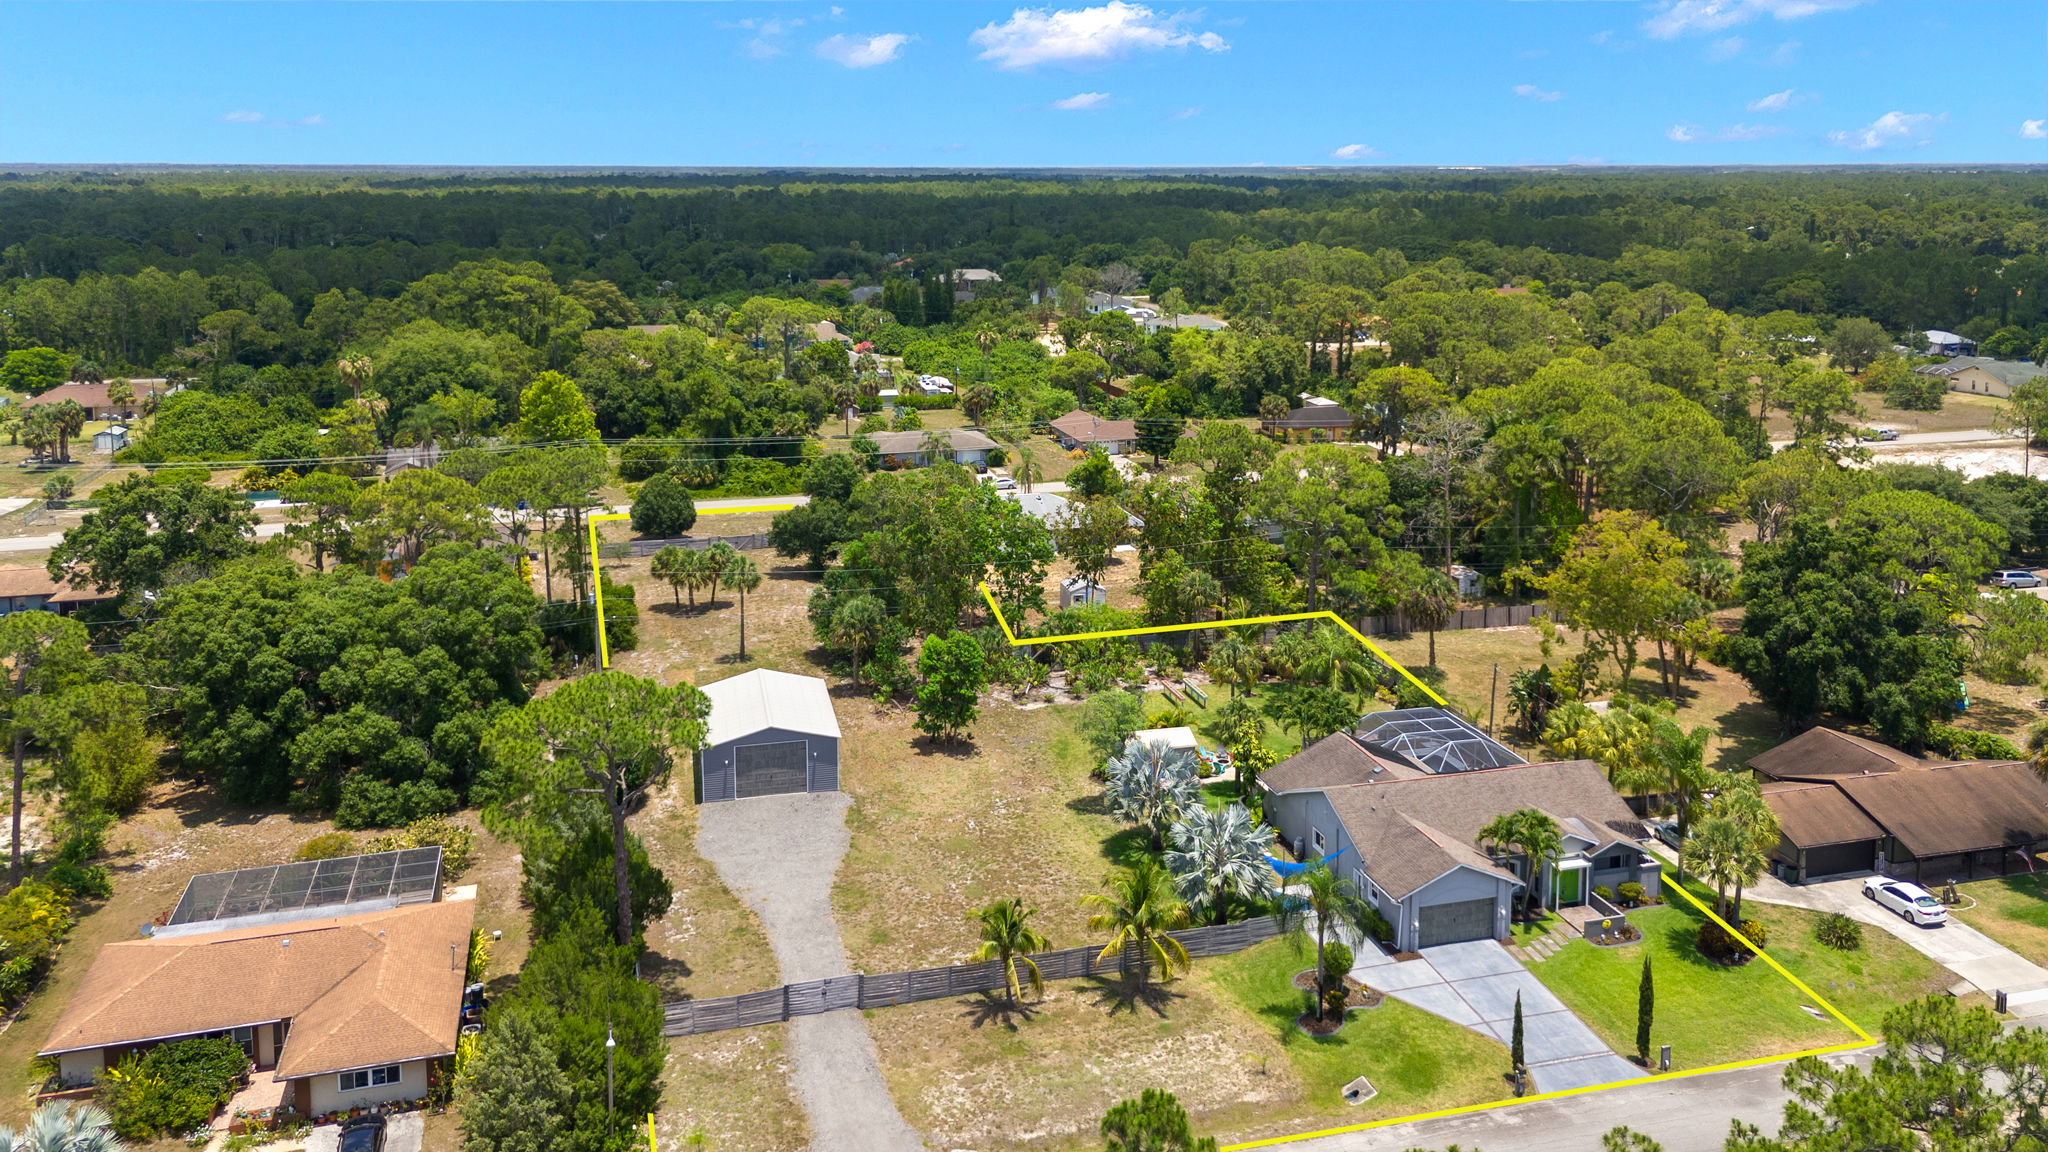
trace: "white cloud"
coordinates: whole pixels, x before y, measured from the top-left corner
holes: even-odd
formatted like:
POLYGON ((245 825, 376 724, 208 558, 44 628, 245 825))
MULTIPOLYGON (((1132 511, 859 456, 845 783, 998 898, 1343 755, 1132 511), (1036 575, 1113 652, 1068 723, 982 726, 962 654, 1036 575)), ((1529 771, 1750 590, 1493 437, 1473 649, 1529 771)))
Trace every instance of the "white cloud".
POLYGON ((1103 107, 1109 99, 1109 94, 1098 92, 1084 92, 1052 102, 1051 107, 1063 111, 1095 111, 1103 107))
POLYGON ((902 47, 913 38, 898 32, 871 36, 833 35, 818 44, 815 51, 818 56, 850 68, 865 68, 889 62, 897 58, 902 47))
POLYGON ((1602 30, 1594 34, 1589 38, 1591 43, 1598 45, 1608 45, 1613 39, 1615 34, 1613 30, 1612 29, 1602 30))
POLYGON ((1787 41, 1779 44, 1767 61, 1772 66, 1789 66, 1796 63, 1798 51, 1802 43, 1798 41, 1787 41))
POLYGON ((1676 143, 1722 143, 1745 142, 1786 135, 1791 129, 1775 125, 1754 125, 1739 123, 1713 130, 1689 123, 1681 123, 1672 126, 1665 133, 1666 139, 1676 143))
POLYGON ((1561 99, 1564 94, 1560 91, 1546 91, 1533 84, 1519 84, 1512 89, 1514 94, 1521 97, 1542 102, 1555 102, 1561 99))
POLYGON ((1349 161, 1361 160, 1379 157, 1381 153, 1367 145, 1354 143, 1341 146, 1333 150, 1330 154, 1332 158, 1349 161))
POLYGON ((1164 14, 1144 5, 1112 0, 1103 6, 1073 9, 1018 8, 1006 22, 989 24, 972 33, 969 40, 983 49, 979 57, 1005 69, 1027 69, 1045 64, 1091 65, 1124 58, 1135 52, 1196 47, 1213 52, 1227 50, 1228 43, 1214 32, 1194 32, 1183 26, 1194 17, 1182 13, 1164 14))
POLYGON ((1893 111, 1885 114, 1861 129, 1830 132, 1828 138, 1833 144, 1858 151, 1865 151, 1903 144, 1925 144, 1930 140, 1932 127, 1940 118, 1931 114, 1893 111))
POLYGON ((225 122, 234 123, 261 123, 265 117, 260 113, 248 110, 236 110, 223 115, 220 119, 225 122))
POLYGON ((1856 6, 1862 0, 1664 0, 1644 25, 1644 30, 1653 38, 1670 39, 1685 35, 1717 32, 1765 16, 1781 21, 1799 19, 1817 14, 1856 6))
POLYGON ((1790 107, 1794 100, 1796 89, 1788 89, 1761 97, 1748 103, 1746 107, 1751 111, 1781 112, 1790 107))
POLYGON ((2023 121, 2018 134, 2023 138, 2033 140, 2048 139, 2048 120, 2036 119, 2023 121))
POLYGON ((1179 110, 1171 114, 1167 119, 1174 120, 1185 120, 1193 118, 1201 114, 1205 109, 1201 106, 1191 106, 1179 110))
POLYGON ((296 122, 301 126, 311 127, 324 126, 326 122, 323 115, 315 114, 301 118, 296 122))
POLYGON ((1739 36, 1716 40, 1710 44, 1705 54, 1706 59, 1711 62, 1725 61, 1739 55, 1745 46, 1745 40, 1739 36))
POLYGON ((742 46, 743 53, 752 59, 767 59, 784 54, 781 38, 791 31, 804 25, 806 21, 803 17, 787 18, 776 17, 765 19, 748 18, 718 25, 722 28, 752 31, 757 34, 745 41, 742 46))

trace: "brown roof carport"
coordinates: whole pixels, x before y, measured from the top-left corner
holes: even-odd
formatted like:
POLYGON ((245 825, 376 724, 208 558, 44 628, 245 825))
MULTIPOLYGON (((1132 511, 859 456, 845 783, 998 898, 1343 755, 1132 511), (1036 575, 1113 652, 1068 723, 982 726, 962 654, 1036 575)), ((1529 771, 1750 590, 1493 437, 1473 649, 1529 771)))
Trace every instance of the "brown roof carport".
POLYGON ((1777 856, 1797 871, 1796 881, 1871 870, 1885 831, 1832 783, 1784 783, 1767 785, 1762 789, 1765 801, 1778 818, 1782 839, 1777 856))

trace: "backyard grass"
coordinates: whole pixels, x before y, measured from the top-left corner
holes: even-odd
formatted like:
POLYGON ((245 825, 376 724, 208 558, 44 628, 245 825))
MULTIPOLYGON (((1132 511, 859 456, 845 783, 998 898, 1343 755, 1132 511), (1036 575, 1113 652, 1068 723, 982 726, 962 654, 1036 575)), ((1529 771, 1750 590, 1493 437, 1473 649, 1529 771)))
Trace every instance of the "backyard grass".
MULTIPOLYGON (((1954 392, 1947 392, 1943 408, 1933 412, 1898 409, 1885 405, 1883 393, 1859 392, 1855 398, 1865 411, 1864 424, 1891 427, 1907 433, 1956 431, 1993 428, 2003 404, 1996 399, 1954 392)), ((1767 418, 1768 433, 1774 439, 1788 439, 1792 431, 1791 418, 1775 410, 1767 418)))
MULTIPOLYGON (((1854 1040, 1853 1035, 1762 960, 1727 969, 1701 956, 1694 941, 1703 915, 1675 897, 1670 904, 1628 912, 1629 920, 1643 930, 1645 940, 1634 946, 1601 949, 1581 939, 1571 941, 1553 957, 1529 965, 1531 971, 1619 1053, 1634 1052, 1640 975, 1645 951, 1651 957, 1656 993, 1653 1045, 1672 1044, 1674 1069, 1694 1068, 1854 1040)), ((1746 900, 1742 915, 1763 923, 1768 931, 1767 952, 1816 993, 1872 1034, 1886 1011, 1902 1002, 1940 989, 1951 979, 1937 964, 1887 933, 1866 928, 1861 949, 1843 952, 1821 945, 1813 935, 1820 913, 1746 900)))
POLYGON ((1978 881, 1959 886, 1960 893, 1975 900, 1976 906, 1965 911, 1951 910, 1951 915, 2036 963, 2048 964, 2048 876, 2033 874, 1978 881))

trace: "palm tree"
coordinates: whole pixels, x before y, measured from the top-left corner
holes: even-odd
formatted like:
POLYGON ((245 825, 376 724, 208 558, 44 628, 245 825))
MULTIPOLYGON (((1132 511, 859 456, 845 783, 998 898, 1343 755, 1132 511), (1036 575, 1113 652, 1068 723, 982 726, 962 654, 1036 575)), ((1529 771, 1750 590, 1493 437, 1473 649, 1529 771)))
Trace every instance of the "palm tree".
POLYGON ((947 432, 936 429, 926 431, 920 442, 918 452, 925 457, 926 465, 934 465, 945 462, 950 462, 954 459, 952 441, 947 432))
POLYGON ((1420 574, 1415 585, 1405 591, 1401 601, 1402 610, 1411 624, 1420 627, 1428 633, 1428 664, 1433 667, 1437 666, 1436 635, 1451 619, 1458 609, 1456 586, 1446 574, 1429 568, 1420 574))
POLYGON ((1216 924, 1225 923, 1231 896, 1248 901, 1262 898, 1270 892, 1272 872, 1265 859, 1275 836, 1272 828, 1256 824, 1242 803, 1215 809, 1204 807, 1193 810, 1170 830, 1174 849, 1165 852, 1164 863, 1193 914, 1209 913, 1216 924))
POLYGON ((1680 880, 1683 881, 1683 847, 1706 791, 1722 777, 1721 773, 1707 767, 1704 762, 1705 747, 1712 734, 1710 727, 1700 726, 1687 732, 1668 718, 1659 716, 1653 723, 1649 763, 1655 778, 1654 790, 1669 798, 1675 815, 1681 862, 1680 880))
POLYGON ((1252 697, 1263 668, 1263 661, 1256 647, 1234 630, 1217 643, 1204 667, 1211 677, 1231 685, 1247 698, 1252 697))
POLYGON ((1090 929, 1110 932, 1112 937, 1096 957, 1101 963, 1131 947, 1137 953, 1140 988, 1147 986, 1151 966, 1157 962, 1164 978, 1192 965, 1187 949, 1167 932, 1188 926, 1188 907, 1174 892, 1168 876, 1158 861, 1148 855, 1117 871, 1108 882, 1109 894, 1088 894, 1083 902, 1099 910, 1088 919, 1090 929))
POLYGON ((1769 867, 1770 853, 1780 839, 1781 830, 1777 817, 1764 800, 1754 777, 1731 778, 1720 790, 1711 805, 1709 819, 1723 819, 1733 827, 1733 838, 1723 861, 1726 878, 1734 889, 1732 922, 1739 926, 1743 890, 1757 881, 1769 867))
POLYGON ((1163 743, 1127 740, 1122 751, 1105 765, 1109 806, 1119 817, 1148 830, 1153 851, 1163 848, 1167 831, 1189 808, 1200 805, 1200 782, 1196 770, 1197 757, 1191 751, 1171 749, 1163 743))
POLYGON ((86 410, 75 401, 67 399, 48 406, 47 410, 51 412, 50 420, 57 436, 58 457, 60 461, 69 462, 68 446, 71 439, 81 432, 86 421, 86 410))
POLYGON ((1013 469, 1013 477, 1024 493, 1030 493, 1035 483, 1043 479, 1043 467, 1037 462, 1035 450, 1020 439, 1010 441, 1010 446, 1016 463, 1013 469))
POLYGON ((69 1108, 58 1102, 50 1102, 35 1109, 24 1129, 0 1128, 0 1152, 118 1152, 123 1147, 113 1132, 111 1117, 98 1106, 87 1104, 69 1108))
POLYGON ((351 399, 360 399, 363 389, 369 382, 373 374, 372 362, 367 355, 359 354, 351 357, 344 357, 337 362, 336 368, 342 382, 351 388, 351 399))
POLYGON ((997 397, 993 388, 984 383, 976 383, 963 389, 960 395, 959 403, 970 424, 979 427, 985 416, 995 405, 997 397))
POLYGON ((760 586, 763 578, 759 568, 751 558, 737 554, 723 572, 724 580, 728 587, 738 591, 740 599, 739 657, 745 660, 746 595, 760 586))
POLYGON ((1022 989, 1021 975, 1028 978, 1035 994, 1043 995, 1043 979, 1039 967, 1028 954, 1048 950, 1050 942, 1027 923, 1036 911, 1025 907, 1015 898, 1006 901, 999 900, 979 909, 968 918, 979 922, 981 943, 969 959, 973 962, 998 961, 1003 972, 1008 1003, 1014 1008, 1020 1001, 1022 989))
POLYGON ((1747 841, 1741 828, 1725 815, 1710 815, 1697 826, 1685 842, 1681 854, 1682 866, 1697 876, 1716 885, 1716 913, 1727 911, 1726 895, 1728 887, 1735 882, 1747 841))
POLYGON ((1291 936, 1299 948, 1312 938, 1316 949, 1317 1011, 1319 1019, 1324 1012, 1325 994, 1330 990, 1323 985, 1325 949, 1334 928, 1340 932, 1347 929, 1362 941, 1371 938, 1384 921, 1377 909, 1367 900, 1351 880, 1338 874, 1326 861, 1320 861, 1305 869, 1283 893, 1277 919, 1282 932, 1291 936), (1308 921, 1314 921, 1312 933, 1308 921))
POLYGON ((1310 644, 1297 664, 1296 676, 1303 680, 1324 684, 1333 689, 1355 693, 1363 704, 1378 686, 1377 664, 1369 660, 1363 647, 1336 625, 1324 622, 1308 635, 1310 644))
POLYGON ((132 384, 125 378, 118 378, 108 383, 108 395, 109 407, 119 412, 124 413, 131 411, 135 398, 132 384))
POLYGON ((887 620, 887 607, 879 598, 867 592, 842 600, 833 611, 831 619, 831 633, 834 643, 851 649, 853 664, 853 681, 857 688, 860 683, 859 668, 860 651, 864 647, 871 647, 878 642, 887 620))
POLYGON ((1519 856, 1522 862, 1521 873, 1525 881, 1522 896, 1522 914, 1526 918, 1534 908, 1542 869, 1562 850, 1561 830, 1550 816, 1532 807, 1495 816, 1478 834, 1477 843, 1495 850, 1503 850, 1519 856))
POLYGON ((75 363, 70 372, 70 381, 80 383, 100 383, 104 381, 103 370, 97 362, 89 359, 82 359, 75 363))
POLYGON ((694 551, 670 544, 657 551, 650 561, 650 575, 656 579, 670 584, 675 604, 681 605, 681 589, 688 578, 689 556, 694 555, 694 551))
POLYGON ((988 369, 989 354, 999 339, 999 334, 992 326, 985 324, 977 329, 974 339, 982 355, 982 378, 985 382, 989 376, 988 369))
POLYGON ((744 559, 730 544, 719 541, 703 552, 703 578, 709 589, 707 600, 707 605, 715 605, 719 585, 737 562, 744 559))

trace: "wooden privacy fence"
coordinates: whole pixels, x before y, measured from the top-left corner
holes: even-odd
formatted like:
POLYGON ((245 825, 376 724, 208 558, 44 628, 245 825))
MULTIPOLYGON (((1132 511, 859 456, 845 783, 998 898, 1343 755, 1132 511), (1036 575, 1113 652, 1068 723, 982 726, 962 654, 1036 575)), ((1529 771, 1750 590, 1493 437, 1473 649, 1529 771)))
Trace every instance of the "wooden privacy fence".
MULTIPOLYGON (((795 1017, 846 1009, 883 1007, 999 990, 1006 984, 999 962, 988 962, 883 974, 857 974, 786 985, 774 989, 723 998, 677 1001, 664 1005, 664 1035, 681 1036, 782 1022, 795 1017)), ((1264 917, 1231 924, 1187 929, 1170 933, 1194 958, 1231 954, 1280 935, 1277 919, 1264 917)), ((1100 947, 1079 947, 1031 955, 1045 980, 1075 979, 1098 975, 1121 975, 1138 967, 1138 953, 1132 948, 1106 961, 1099 960, 1100 947)))
MULTIPOLYGON (((1541 603, 1517 605, 1491 605, 1457 610, 1438 632, 1529 625, 1536 617, 1546 614, 1546 605, 1541 603)), ((1412 623, 1404 613, 1396 612, 1383 615, 1363 618, 1353 623, 1360 633, 1371 636, 1399 633, 1420 633, 1426 630, 1412 623)))
POLYGON ((766 532, 746 535, 714 537, 693 537, 662 539, 637 539, 616 543, 607 542, 600 545, 601 557, 607 559, 635 558, 649 556, 665 547, 674 546, 695 550, 706 550, 718 543, 726 543, 739 550, 761 549, 770 546, 766 532))

